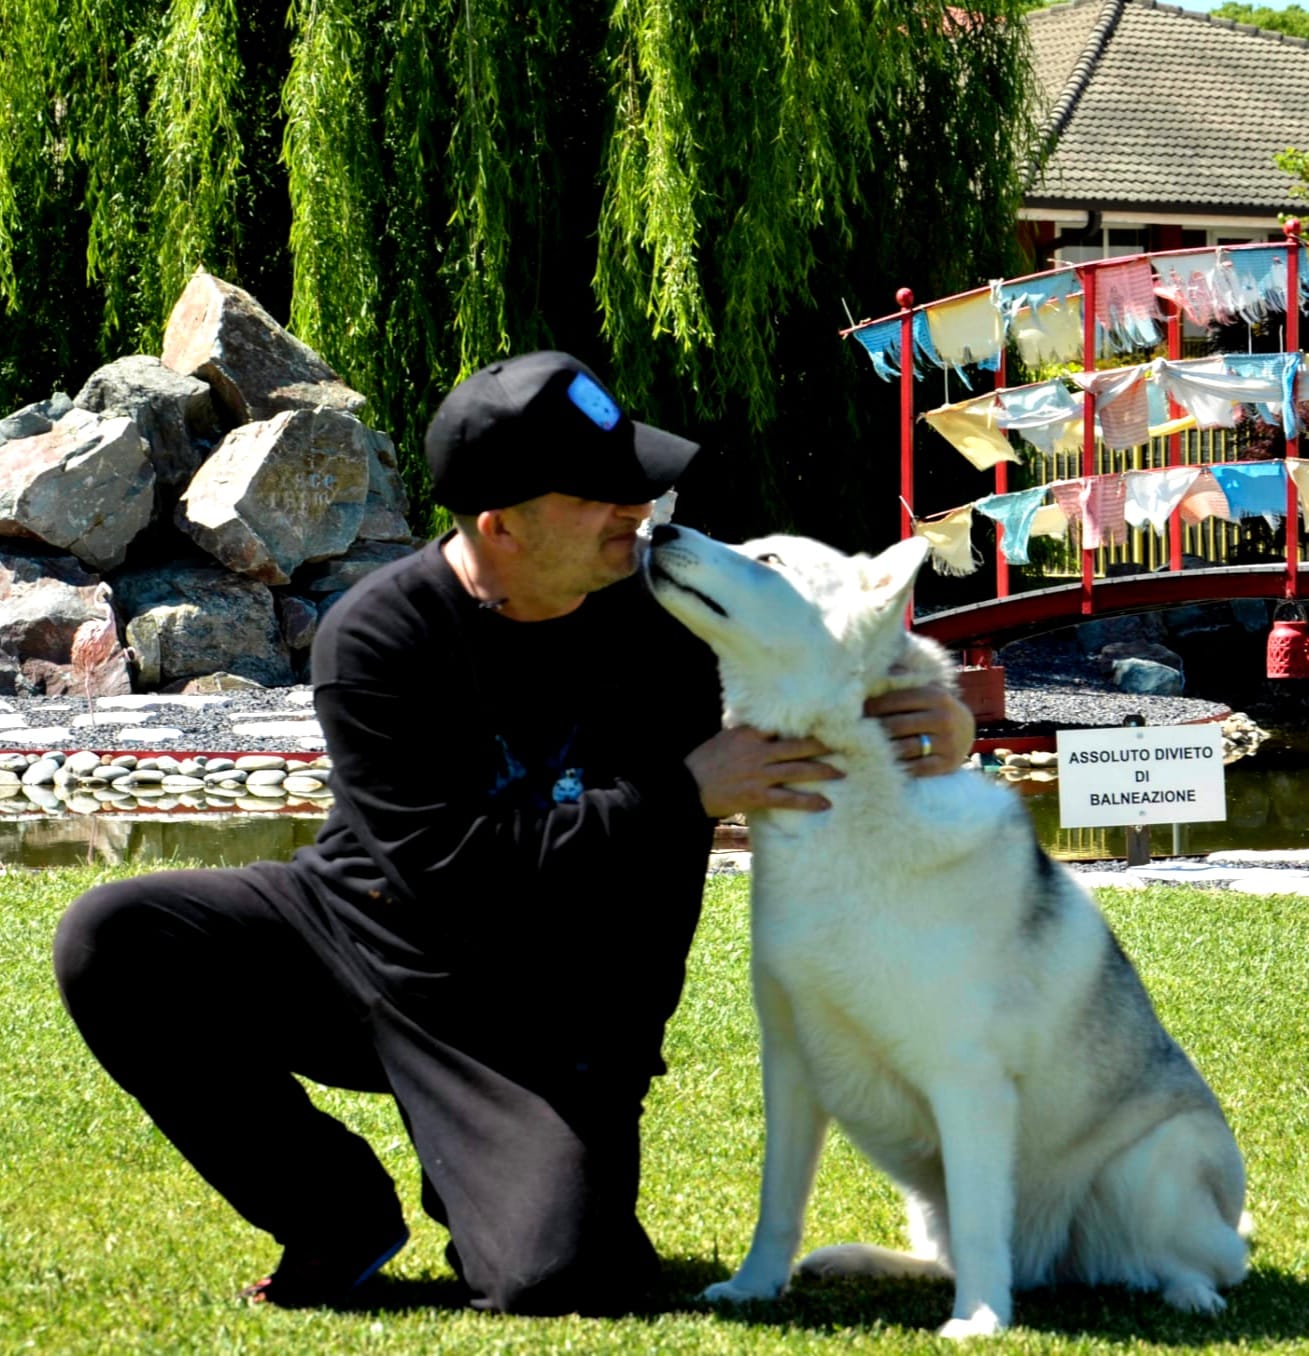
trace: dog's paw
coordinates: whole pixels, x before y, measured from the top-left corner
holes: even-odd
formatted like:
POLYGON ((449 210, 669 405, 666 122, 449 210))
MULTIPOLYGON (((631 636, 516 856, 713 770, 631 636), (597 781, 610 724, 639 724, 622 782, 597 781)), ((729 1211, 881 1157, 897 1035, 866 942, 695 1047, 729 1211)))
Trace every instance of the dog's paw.
POLYGON ((1207 1281, 1199 1277, 1175 1280, 1163 1287, 1162 1296, 1166 1303, 1183 1312, 1216 1315, 1227 1307, 1226 1302, 1207 1281))
POLYGON ((969 1318, 953 1317, 938 1330, 938 1335, 951 1340, 964 1340, 969 1338, 994 1336, 1002 1331, 1005 1326, 994 1311, 989 1306, 980 1305, 969 1318))
POLYGON ((779 1298, 786 1289, 785 1283, 765 1286, 744 1283, 738 1275, 727 1281, 716 1283, 706 1288, 701 1295, 701 1299, 717 1304, 741 1304, 759 1301, 770 1301, 779 1298))

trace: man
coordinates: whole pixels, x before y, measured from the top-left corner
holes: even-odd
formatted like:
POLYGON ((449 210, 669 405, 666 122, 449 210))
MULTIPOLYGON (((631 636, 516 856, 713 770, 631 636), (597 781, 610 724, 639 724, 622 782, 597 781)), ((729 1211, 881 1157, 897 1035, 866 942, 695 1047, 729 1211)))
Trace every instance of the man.
MULTIPOLYGON (((637 576, 639 525, 696 453, 695 444, 630 420, 586 367, 563 353, 535 353, 492 365, 455 388, 433 419, 426 443, 437 497, 457 516, 455 532, 361 581, 328 615, 313 648, 315 701, 333 760, 334 807, 316 843, 287 864, 157 875, 97 888, 72 905, 56 937, 56 969, 68 1008, 94 1053, 194 1165, 244 1216, 283 1244, 279 1268, 246 1292, 253 1301, 294 1305, 338 1302, 400 1249, 408 1235, 393 1185, 367 1144, 313 1106, 292 1072, 330 1084, 392 1093, 423 1164, 423 1207, 451 1231, 449 1258, 474 1306, 517 1313, 610 1309, 632 1303, 656 1276, 657 1258, 636 1217, 640 1113, 695 929, 714 818, 768 804, 822 812, 821 781, 836 776, 817 741, 718 728, 717 684, 710 653, 651 601, 637 576)), ((927 690, 886 699, 875 710, 924 773, 956 766, 971 741, 971 717, 951 696, 927 690)))

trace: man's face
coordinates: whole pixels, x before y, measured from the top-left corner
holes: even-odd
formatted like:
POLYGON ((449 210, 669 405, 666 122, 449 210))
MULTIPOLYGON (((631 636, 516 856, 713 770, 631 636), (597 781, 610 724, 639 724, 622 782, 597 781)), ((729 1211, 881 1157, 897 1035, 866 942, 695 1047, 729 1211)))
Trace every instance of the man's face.
POLYGON ((516 528, 535 578, 561 594, 579 595, 595 591, 633 574, 639 564, 638 528, 651 512, 652 504, 614 505, 551 492, 507 511, 517 518, 516 528))

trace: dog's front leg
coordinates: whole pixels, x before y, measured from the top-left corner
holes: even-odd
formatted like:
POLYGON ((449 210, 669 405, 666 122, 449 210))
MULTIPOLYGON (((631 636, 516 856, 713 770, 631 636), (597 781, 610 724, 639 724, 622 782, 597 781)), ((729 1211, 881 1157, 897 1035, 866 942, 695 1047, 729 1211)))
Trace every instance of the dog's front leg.
POLYGON ((765 976, 755 973, 755 995, 761 1028, 766 1141, 759 1217, 748 1254, 732 1279, 709 1286, 702 1297, 715 1302, 737 1302, 776 1298, 785 1290, 802 1232, 804 1214, 828 1121, 807 1078, 789 1004, 779 985, 765 976))
POLYGON ((940 1329, 940 1335, 956 1339, 994 1334, 1010 1324, 1012 1309, 1012 1233, 1014 1214, 1014 1184, 1018 1104, 1016 1090, 1002 1070, 978 1059, 963 1078, 957 1068, 928 1094, 938 1127, 945 1172, 950 1253, 957 1279, 953 1317, 940 1329))

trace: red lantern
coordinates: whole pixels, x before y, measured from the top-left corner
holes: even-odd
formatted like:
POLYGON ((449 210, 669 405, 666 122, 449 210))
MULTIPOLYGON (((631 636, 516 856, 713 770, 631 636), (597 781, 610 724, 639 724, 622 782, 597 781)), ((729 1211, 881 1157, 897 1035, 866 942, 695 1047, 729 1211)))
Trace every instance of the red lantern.
POLYGON ((1309 620, 1304 607, 1298 603, 1281 603, 1274 612, 1273 625, 1267 642, 1266 661, 1266 674, 1269 679, 1309 679, 1309 620), (1289 609, 1294 615, 1290 617, 1279 617, 1279 613, 1289 609))

